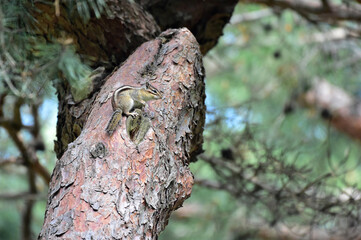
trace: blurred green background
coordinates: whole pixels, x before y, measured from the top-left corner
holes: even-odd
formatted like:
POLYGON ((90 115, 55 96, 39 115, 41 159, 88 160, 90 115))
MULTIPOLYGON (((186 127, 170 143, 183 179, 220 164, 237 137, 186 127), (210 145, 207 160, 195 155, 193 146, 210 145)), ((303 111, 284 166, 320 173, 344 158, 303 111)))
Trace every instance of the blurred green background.
MULTIPOLYGON (((272 148, 274 152, 285 152, 284 162, 312 168, 303 176, 311 180, 333 171, 336 175, 327 180, 324 185, 330 186, 330 191, 336 195, 351 186, 360 187, 360 142, 336 130, 313 109, 306 109, 295 104, 288 113, 286 109, 293 100, 293 96, 308 87, 316 77, 321 77, 361 101, 361 88, 360 67, 358 63, 347 62, 355 53, 355 49, 360 49, 359 39, 352 39, 336 41, 313 42, 308 39, 315 34, 331 31, 332 27, 326 24, 313 25, 292 11, 283 11, 279 16, 271 15, 252 22, 236 24, 228 24, 217 46, 205 56, 204 61, 206 72, 207 107, 208 111, 205 132, 204 155, 221 157, 222 149, 235 148, 232 142, 249 128, 257 142, 262 143, 272 148)), ((262 201, 245 195, 234 196, 222 190, 209 189, 195 185, 191 198, 185 202, 185 208, 174 214, 160 239, 279 239, 252 234, 266 225, 272 227, 273 213, 264 208, 262 201)), ((208 164, 201 160, 190 166, 196 179, 223 180, 208 164)), ((246 156, 244 161, 256 164, 263 161, 262 148, 252 152, 247 143, 240 141, 237 149, 246 156)), ((324 229, 337 228, 338 222, 329 216, 321 215, 318 226, 324 229)), ((234 15, 263 10, 259 6, 239 4, 235 11, 234 15)), ((285 217, 280 221, 304 223, 308 221, 313 212, 308 214, 295 215, 292 219, 285 217)), ((308 239, 298 235, 299 239, 308 239)))

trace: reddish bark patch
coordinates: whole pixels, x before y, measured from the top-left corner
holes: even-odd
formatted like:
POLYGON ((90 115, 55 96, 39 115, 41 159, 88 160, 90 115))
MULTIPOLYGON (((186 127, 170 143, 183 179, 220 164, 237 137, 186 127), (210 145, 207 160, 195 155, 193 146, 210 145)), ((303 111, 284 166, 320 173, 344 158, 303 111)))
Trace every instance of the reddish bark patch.
POLYGON ((128 59, 105 83, 94 102, 88 119, 80 136, 72 143, 57 164, 53 174, 46 216, 40 239, 69 238, 73 239, 86 238, 101 239, 105 238, 124 239, 155 239, 167 224, 170 213, 179 207, 190 195, 193 183, 193 176, 188 167, 189 162, 202 150, 202 137, 205 113, 204 75, 199 47, 195 39, 187 29, 167 30, 155 40, 143 44, 128 59), (149 103, 149 107, 144 110, 151 120, 151 127, 142 142, 137 146, 130 140, 125 127, 125 116, 111 137, 104 131, 112 114, 112 108, 110 98, 116 89, 124 85, 138 87, 150 81, 150 83, 163 93, 163 98, 149 103), (66 224, 61 224, 62 220, 66 220, 66 224))

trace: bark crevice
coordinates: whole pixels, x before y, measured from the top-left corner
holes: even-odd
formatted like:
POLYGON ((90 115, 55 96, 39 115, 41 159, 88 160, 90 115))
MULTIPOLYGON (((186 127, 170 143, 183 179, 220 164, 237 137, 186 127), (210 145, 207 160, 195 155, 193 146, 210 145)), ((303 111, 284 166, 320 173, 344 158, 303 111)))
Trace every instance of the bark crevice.
POLYGON ((205 114, 205 103, 204 76, 201 55, 197 41, 186 28, 168 30, 157 38, 142 45, 109 77, 92 103, 82 131, 76 140, 70 144, 55 168, 50 186, 50 193, 44 225, 39 238, 44 239, 66 238, 75 239, 83 237, 98 239, 104 238, 127 239, 155 239, 167 224, 170 214, 182 204, 190 195, 193 183, 193 176, 188 167, 189 162, 194 159, 197 153, 202 151, 202 137, 205 114), (105 133, 105 128, 113 112, 110 99, 115 90, 121 86, 128 85, 136 87, 144 84, 148 82, 162 92, 164 98, 149 103, 149 108, 144 110, 151 120, 151 126, 140 145, 135 145, 128 137, 124 120, 111 137, 105 133), (66 217, 67 225, 54 224, 66 217))

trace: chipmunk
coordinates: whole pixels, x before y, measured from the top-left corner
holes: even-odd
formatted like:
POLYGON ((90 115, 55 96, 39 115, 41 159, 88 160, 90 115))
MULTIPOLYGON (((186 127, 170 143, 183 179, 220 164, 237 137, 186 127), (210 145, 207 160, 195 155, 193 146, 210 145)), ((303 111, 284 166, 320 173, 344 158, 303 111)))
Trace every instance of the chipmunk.
POLYGON ((146 83, 146 88, 138 88, 130 86, 123 86, 119 88, 113 93, 112 100, 112 106, 114 111, 110 120, 106 128, 106 132, 110 135, 112 135, 116 128, 121 122, 122 115, 135 117, 140 114, 137 112, 131 112, 132 110, 137 109, 141 109, 145 106, 147 106, 147 101, 158 99, 162 97, 161 93, 155 88, 148 83, 146 83))

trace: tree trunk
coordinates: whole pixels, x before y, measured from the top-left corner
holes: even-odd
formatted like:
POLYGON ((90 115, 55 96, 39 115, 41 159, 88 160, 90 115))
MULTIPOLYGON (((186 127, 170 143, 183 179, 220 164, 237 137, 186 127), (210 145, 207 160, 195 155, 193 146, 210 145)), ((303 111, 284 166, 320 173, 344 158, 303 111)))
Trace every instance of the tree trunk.
MULTIPOLYGON (((155 38, 160 32, 170 28, 188 27, 200 44, 202 54, 207 53, 217 42, 223 31, 223 27, 227 24, 238 1, 232 0, 197 1, 189 0, 138 0, 134 1, 120 0, 104 0, 111 15, 104 12, 97 17, 91 14, 89 21, 84 21, 84 16, 77 11, 78 1, 46 1, 35 1, 36 11, 32 12, 36 20, 36 31, 39 36, 44 36, 44 41, 51 41, 55 39, 59 42, 71 40, 76 50, 81 56, 83 61, 95 68, 102 66, 106 68, 105 73, 109 73, 122 62, 141 44, 155 38), (59 9, 58 16, 56 12, 57 2, 59 9)), ((59 82, 56 87, 59 101, 59 107, 57 129, 57 139, 55 143, 55 151, 58 158, 62 157, 68 146, 72 142, 80 135, 91 110, 89 107, 98 93, 99 89, 103 84, 102 78, 96 78, 93 82, 93 92, 86 99, 79 103, 71 99, 71 88, 66 81, 59 82)), ((80 1, 84 4, 89 1, 80 1)))
POLYGON ((45 219, 39 239, 81 239, 155 239, 165 227, 172 211, 181 206, 184 200, 190 196, 193 180, 188 164, 201 151, 202 137, 205 115, 204 75, 200 51, 196 40, 188 30, 184 28, 177 30, 169 30, 163 33, 156 39, 143 44, 125 61, 123 65, 108 78, 97 96, 93 101, 89 116, 79 137, 69 145, 67 150, 58 161, 52 176, 45 219), (151 120, 151 127, 138 147, 129 138, 125 125, 125 116, 112 136, 106 135, 105 128, 112 114, 111 97, 114 91, 121 86, 126 85, 137 87, 149 82, 163 93, 162 99, 151 102, 144 112, 151 120))

